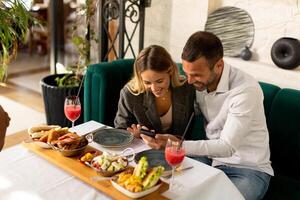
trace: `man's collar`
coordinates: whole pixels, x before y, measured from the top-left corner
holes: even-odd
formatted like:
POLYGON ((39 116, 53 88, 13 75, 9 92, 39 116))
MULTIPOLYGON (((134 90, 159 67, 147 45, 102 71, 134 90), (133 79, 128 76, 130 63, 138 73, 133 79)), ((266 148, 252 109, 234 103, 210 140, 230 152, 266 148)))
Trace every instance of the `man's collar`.
POLYGON ((216 90, 216 93, 223 93, 228 91, 229 89, 229 76, 230 68, 231 68, 229 64, 224 63, 224 67, 223 68, 221 77, 216 90))

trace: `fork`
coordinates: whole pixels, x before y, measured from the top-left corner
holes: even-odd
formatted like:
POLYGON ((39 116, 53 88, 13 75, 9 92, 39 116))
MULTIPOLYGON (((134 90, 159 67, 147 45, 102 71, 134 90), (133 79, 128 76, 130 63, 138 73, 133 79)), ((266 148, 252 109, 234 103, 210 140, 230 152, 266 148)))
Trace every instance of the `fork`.
MULTIPOLYGON (((172 176, 172 172, 170 171, 166 171, 162 173, 161 177, 164 178, 168 179, 169 178, 172 176)), ((180 169, 176 169, 176 171, 175 175, 181 172, 186 170, 194 168, 192 167, 194 166, 190 166, 180 169)))

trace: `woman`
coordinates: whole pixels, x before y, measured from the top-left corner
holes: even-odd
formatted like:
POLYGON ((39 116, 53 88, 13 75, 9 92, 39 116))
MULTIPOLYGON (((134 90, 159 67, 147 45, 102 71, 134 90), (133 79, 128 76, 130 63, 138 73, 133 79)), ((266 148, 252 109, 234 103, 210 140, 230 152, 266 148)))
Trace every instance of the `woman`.
MULTIPOLYGON (((133 77, 124 87, 120 92, 120 96, 117 113, 114 122, 115 128, 123 128, 133 133, 136 137, 140 137, 140 132, 142 126, 144 126, 148 129, 153 130, 157 133, 169 133, 175 135, 182 135, 187 124, 190 116, 193 111, 193 104, 195 91, 193 87, 188 85, 185 78, 179 76, 178 68, 167 51, 163 47, 156 45, 151 45, 140 52, 134 64, 133 77)), ((146 136, 142 134, 143 139, 146 136)))

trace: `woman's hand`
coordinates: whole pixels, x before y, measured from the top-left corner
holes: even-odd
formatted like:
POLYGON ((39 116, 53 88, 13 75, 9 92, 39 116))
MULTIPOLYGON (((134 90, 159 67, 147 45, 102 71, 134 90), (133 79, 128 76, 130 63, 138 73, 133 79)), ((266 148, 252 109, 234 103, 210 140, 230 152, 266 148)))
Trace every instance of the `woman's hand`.
POLYGON ((131 127, 126 128, 128 129, 126 130, 130 132, 135 136, 133 137, 140 138, 140 133, 141 125, 139 124, 132 124, 131 127))
POLYGON ((153 149, 164 149, 166 145, 168 138, 169 138, 174 141, 181 141, 176 136, 169 134, 156 134, 155 138, 150 137, 142 134, 141 136, 145 143, 153 149))

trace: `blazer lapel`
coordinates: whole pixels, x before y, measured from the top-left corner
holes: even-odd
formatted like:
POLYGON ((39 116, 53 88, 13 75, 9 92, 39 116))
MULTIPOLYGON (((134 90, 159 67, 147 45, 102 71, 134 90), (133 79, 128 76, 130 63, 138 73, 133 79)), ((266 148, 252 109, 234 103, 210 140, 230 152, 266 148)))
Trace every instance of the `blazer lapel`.
POLYGON ((152 93, 148 92, 144 94, 143 101, 143 105, 145 108, 145 114, 149 121, 155 129, 155 130, 160 132, 161 130, 161 126, 160 117, 158 115, 155 103, 154 95, 152 93))
POLYGON ((175 134, 182 134, 184 130, 185 127, 184 127, 182 122, 185 121, 187 109, 186 108, 187 105, 184 104, 185 100, 185 95, 180 92, 177 88, 173 88, 172 93, 172 103, 173 101, 172 107, 173 111, 172 114, 173 120, 172 125, 173 123, 172 128, 175 134))

